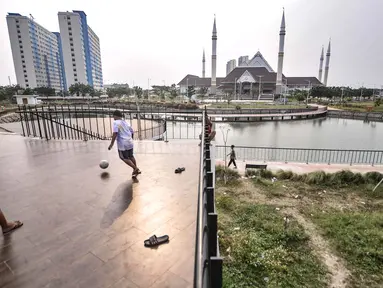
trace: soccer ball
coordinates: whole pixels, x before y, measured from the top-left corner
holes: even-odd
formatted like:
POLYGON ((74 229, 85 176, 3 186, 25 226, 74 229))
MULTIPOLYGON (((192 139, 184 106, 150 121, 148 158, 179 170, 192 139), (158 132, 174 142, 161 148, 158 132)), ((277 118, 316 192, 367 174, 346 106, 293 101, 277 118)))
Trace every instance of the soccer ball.
POLYGON ((102 160, 99 165, 101 169, 106 169, 109 165, 108 161, 106 160, 102 160))

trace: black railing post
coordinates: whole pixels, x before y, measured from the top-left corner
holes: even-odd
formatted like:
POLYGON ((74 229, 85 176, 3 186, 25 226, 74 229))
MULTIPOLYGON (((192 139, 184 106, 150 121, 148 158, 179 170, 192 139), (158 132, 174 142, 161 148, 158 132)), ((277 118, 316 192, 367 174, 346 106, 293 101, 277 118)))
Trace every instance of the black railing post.
POLYGON ((211 271, 211 275, 210 282, 211 288, 221 288, 223 284, 222 281, 222 273, 223 259, 220 257, 211 257, 210 259, 211 271))

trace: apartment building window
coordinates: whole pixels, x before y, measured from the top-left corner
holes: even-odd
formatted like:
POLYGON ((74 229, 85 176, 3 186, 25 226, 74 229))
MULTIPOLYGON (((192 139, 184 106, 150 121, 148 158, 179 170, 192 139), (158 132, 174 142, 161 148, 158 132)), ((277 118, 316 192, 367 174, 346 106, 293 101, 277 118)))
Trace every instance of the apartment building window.
POLYGON ((74 50, 75 49, 71 48, 71 52, 74 52, 74 50))
POLYGON ((77 72, 76 68, 73 68, 73 71, 76 72, 77 72))
POLYGON ((68 30, 71 31, 73 29, 70 27, 68 27, 68 30))
POLYGON ((72 53, 71 56, 74 57, 75 55, 76 54, 72 53))
POLYGON ((70 41, 73 41, 73 38, 70 38, 70 41))
POLYGON ((75 62, 75 58, 72 58, 72 62, 75 62))
POLYGON ((20 30, 17 30, 17 33, 21 33, 20 30))
POLYGON ((69 36, 72 36, 72 34, 73 33, 69 32, 69 36))
POLYGON ((24 55, 21 55, 21 58, 24 58, 24 55))
POLYGON ((21 53, 23 53, 23 50, 20 50, 21 53))
POLYGON ((27 89, 29 86, 29 84, 26 84, 27 89))
POLYGON ((19 46, 21 50, 22 48, 23 50, 23 46, 22 45, 19 46))
POLYGON ((77 77, 77 74, 74 74, 74 77, 77 77))
POLYGON ((22 44, 22 42, 23 41, 19 40, 19 44, 22 44))
POLYGON ((27 73, 27 71, 25 70, 22 71, 25 73, 27 73))
POLYGON ((19 23, 19 20, 16 20, 16 23, 19 23))
POLYGON ((26 66, 27 65, 22 65, 25 70, 26 66))
POLYGON ((19 29, 21 27, 18 25, 16 25, 17 29, 19 29))
POLYGON ((69 43, 71 44, 69 45, 73 47, 73 43, 69 43))
POLYGON ((72 22, 68 21, 68 25, 71 25, 71 23, 72 22))
POLYGON ((22 36, 18 35, 18 38, 21 39, 21 37, 22 36))

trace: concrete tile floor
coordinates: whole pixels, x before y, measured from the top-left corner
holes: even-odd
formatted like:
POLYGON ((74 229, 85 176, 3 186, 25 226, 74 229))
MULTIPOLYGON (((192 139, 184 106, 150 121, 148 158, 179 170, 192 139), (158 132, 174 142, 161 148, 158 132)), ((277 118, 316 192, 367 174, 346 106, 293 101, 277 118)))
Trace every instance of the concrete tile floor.
POLYGON ((1 163, 0 184, 0 207, 9 220, 17 219, 24 222, 24 226, 8 236, 0 236, 0 287, 8 288, 13 287, 115 287, 191 287, 193 278, 199 158, 198 141, 152 142, 137 142, 135 148, 136 158, 142 173, 135 182, 131 178, 131 169, 118 159, 117 151, 107 151, 108 142, 98 141, 48 141, 26 139, 16 135, 0 134, 0 159, 1 163), (143 241, 153 234, 170 236, 170 242, 155 249, 144 248, 143 241), (98 164, 101 159, 108 159, 111 165, 105 170, 99 169, 98 164), (174 169, 181 166, 187 169, 182 175, 174 174, 174 169))

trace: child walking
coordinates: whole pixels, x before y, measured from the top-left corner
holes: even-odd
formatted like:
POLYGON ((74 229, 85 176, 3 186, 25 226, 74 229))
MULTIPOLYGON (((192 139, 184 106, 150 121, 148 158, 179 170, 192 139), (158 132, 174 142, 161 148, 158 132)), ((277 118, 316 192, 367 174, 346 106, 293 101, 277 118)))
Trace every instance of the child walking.
POLYGON ((231 164, 234 164, 234 168, 237 169, 237 166, 235 161, 236 159, 236 155, 234 149, 235 146, 233 145, 231 145, 231 151, 227 156, 231 155, 230 156, 230 160, 228 166, 229 168, 231 164))

